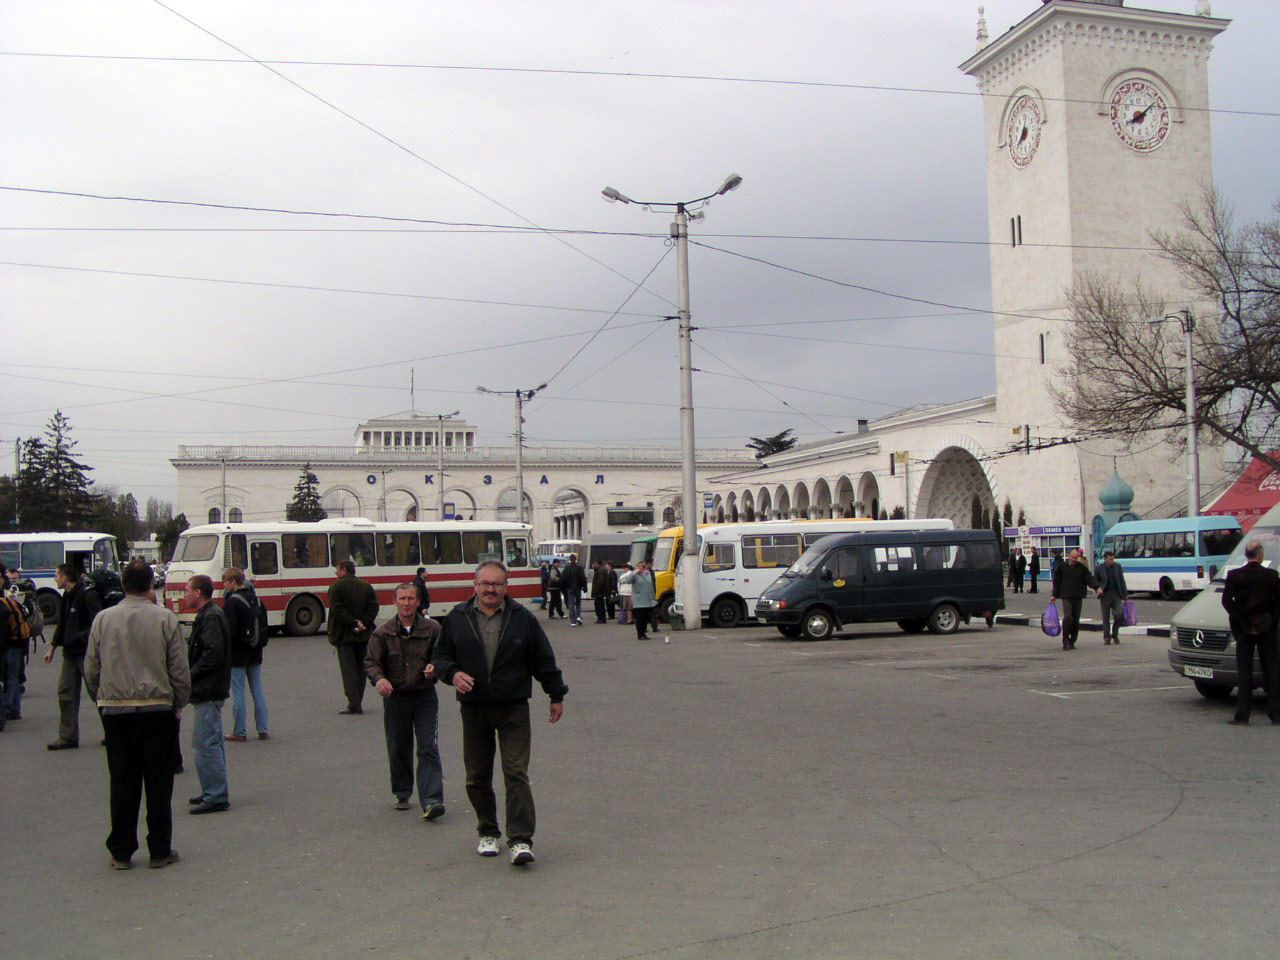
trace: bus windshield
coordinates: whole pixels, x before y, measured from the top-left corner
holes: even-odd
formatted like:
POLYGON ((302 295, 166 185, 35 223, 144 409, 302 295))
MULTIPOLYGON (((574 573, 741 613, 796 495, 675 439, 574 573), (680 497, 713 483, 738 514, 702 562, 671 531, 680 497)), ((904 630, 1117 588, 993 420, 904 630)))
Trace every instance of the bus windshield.
POLYGON ((656 542, 653 554, 653 565, 655 569, 661 571, 671 569, 672 556, 676 541, 674 537, 659 537, 656 542))

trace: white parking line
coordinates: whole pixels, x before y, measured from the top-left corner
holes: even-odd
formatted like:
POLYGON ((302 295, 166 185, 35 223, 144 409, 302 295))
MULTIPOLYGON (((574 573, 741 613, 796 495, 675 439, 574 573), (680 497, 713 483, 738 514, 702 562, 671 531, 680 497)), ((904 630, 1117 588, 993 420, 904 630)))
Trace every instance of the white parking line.
POLYGON ((1068 692, 1053 692, 1033 689, 1028 691, 1032 693, 1060 699, 1071 699, 1075 697, 1100 694, 1127 693, 1153 691, 1180 690, 1187 689, 1185 685, 1175 685, 1144 688, 1105 689, 1068 692))

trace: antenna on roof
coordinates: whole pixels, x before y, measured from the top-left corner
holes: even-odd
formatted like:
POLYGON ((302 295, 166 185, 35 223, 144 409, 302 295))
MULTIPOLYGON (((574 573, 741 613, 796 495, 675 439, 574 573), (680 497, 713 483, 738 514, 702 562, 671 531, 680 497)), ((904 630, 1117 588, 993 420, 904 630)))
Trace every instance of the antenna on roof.
POLYGON ((410 391, 411 396, 410 411, 416 410, 415 395, 414 383, 415 375, 415 370, 411 366, 410 391))

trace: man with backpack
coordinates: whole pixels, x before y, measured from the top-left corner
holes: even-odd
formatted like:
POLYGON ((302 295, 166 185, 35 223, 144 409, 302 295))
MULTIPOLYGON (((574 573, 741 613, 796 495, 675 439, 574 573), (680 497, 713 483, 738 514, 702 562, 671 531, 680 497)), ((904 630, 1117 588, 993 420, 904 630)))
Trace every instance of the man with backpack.
POLYGON ((233 703, 233 731, 225 736, 226 741, 247 742, 247 712, 246 685, 253 699, 255 728, 259 740, 268 740, 268 709, 261 678, 263 651, 268 639, 265 609, 252 586, 246 583, 244 572, 240 567, 225 569, 222 576, 224 590, 224 610, 227 616, 231 641, 231 671, 230 686, 233 703))
POLYGON ((62 647, 63 656, 57 691, 60 714, 58 738, 46 746, 53 751, 78 748, 79 743, 79 712, 82 687, 84 683, 84 659, 93 620, 103 607, 102 599, 89 581, 80 577, 78 571, 64 562, 56 567, 55 581, 63 593, 59 621, 50 645, 43 658, 46 663, 52 663, 55 649, 62 647))

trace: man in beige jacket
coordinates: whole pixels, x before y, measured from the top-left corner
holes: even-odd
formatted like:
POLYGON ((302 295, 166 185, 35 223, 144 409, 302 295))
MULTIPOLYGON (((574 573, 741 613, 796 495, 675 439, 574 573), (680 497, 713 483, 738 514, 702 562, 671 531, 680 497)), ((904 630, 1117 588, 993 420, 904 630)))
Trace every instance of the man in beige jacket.
POLYGON ((176 616, 154 602, 152 590, 154 576, 150 565, 137 559, 126 566, 122 578, 125 597, 119 604, 100 613, 92 623, 84 665, 86 685, 102 715, 110 780, 111 831, 106 841, 114 869, 130 869, 134 851, 138 848, 137 825, 139 806, 145 789, 149 867, 160 868, 179 861, 173 848, 171 799, 178 754, 178 720, 192 690, 187 655, 176 616))

